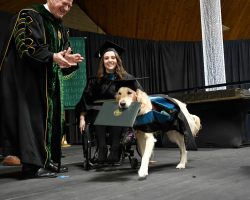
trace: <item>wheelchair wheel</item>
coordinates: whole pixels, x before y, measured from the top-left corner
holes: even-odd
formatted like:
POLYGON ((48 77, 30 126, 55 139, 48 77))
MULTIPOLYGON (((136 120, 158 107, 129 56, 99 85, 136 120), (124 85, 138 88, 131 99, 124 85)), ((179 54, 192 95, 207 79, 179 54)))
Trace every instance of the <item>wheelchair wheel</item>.
POLYGON ((83 167, 85 170, 89 170, 90 168, 90 164, 85 160, 83 163, 83 167))
POLYGON ((85 129, 85 133, 82 135, 82 139, 83 155, 84 159, 83 166, 85 170, 88 170, 93 168, 94 163, 96 159, 96 147, 91 136, 90 129, 90 124, 87 124, 85 129))
POLYGON ((136 158, 131 158, 130 164, 132 169, 136 169, 138 166, 138 159, 136 158))

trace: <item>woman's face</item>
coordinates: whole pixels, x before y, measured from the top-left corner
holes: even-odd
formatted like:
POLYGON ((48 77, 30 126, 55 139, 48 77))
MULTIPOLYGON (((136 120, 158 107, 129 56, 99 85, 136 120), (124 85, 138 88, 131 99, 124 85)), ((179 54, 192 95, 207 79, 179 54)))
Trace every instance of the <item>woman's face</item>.
POLYGON ((117 65, 117 61, 115 53, 112 51, 107 51, 103 56, 104 63, 105 69, 107 73, 111 73, 114 72, 117 65))
POLYGON ((73 0, 48 0, 48 5, 49 9, 53 15, 57 18, 61 18, 68 13, 70 9, 72 6, 73 0))

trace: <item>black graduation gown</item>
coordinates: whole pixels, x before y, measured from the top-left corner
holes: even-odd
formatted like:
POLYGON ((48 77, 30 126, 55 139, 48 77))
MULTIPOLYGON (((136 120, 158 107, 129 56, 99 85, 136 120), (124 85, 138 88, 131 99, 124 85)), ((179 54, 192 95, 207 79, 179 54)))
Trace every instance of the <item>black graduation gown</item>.
POLYGON ((62 24, 61 20, 56 19, 45 9, 43 5, 38 5, 31 8, 21 10, 14 21, 13 27, 9 41, 0 61, 1 72, 0 81, 0 107, 1 111, 0 118, 0 130, 1 144, 4 155, 16 155, 20 157, 22 163, 31 164, 43 167, 52 159, 55 162, 59 162, 61 155, 61 136, 63 124, 63 118, 62 83, 62 72, 58 65, 53 62, 53 53, 58 52, 68 47, 68 34, 62 24))
MULTIPOLYGON (((109 74, 105 74, 103 78, 100 81, 96 78, 89 79, 80 101, 76 107, 77 114, 79 117, 80 112, 88 112, 93 105, 97 105, 93 102, 97 100, 114 99, 115 98, 116 90, 115 82, 114 80, 119 80, 115 77, 112 81, 109 76, 111 76, 109 74)), ((128 73, 127 73, 123 79, 124 80, 130 80, 135 78, 134 76, 128 73)), ((137 82, 137 88, 142 89, 141 85, 137 82)), ((90 115, 89 118, 90 116, 92 120, 92 118, 90 115)))

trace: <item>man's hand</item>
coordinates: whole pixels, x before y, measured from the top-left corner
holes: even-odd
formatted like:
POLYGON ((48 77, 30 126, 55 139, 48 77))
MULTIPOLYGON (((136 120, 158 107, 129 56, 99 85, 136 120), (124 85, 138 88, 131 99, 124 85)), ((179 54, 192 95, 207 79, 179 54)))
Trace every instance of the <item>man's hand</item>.
POLYGON ((64 58, 72 65, 77 65, 77 63, 82 62, 84 58, 78 53, 74 54, 71 54, 72 51, 70 47, 66 50, 66 52, 64 58))
POLYGON ((68 49, 60 52, 56 53, 53 54, 53 61, 57 63, 60 67, 61 68, 69 68, 69 67, 77 65, 77 63, 81 62, 83 61, 83 57, 79 54, 78 53, 76 54, 71 54, 71 51, 72 53, 70 46, 68 49))

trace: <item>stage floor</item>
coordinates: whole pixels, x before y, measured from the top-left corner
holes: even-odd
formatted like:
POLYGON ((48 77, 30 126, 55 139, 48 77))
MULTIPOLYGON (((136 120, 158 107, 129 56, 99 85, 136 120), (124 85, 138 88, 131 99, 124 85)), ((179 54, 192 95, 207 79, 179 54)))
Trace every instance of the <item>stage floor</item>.
POLYGON ((189 161, 185 170, 179 170, 175 168, 179 158, 179 151, 175 148, 157 148, 154 152, 154 157, 155 163, 151 164, 149 171, 150 174, 146 180, 139 181, 137 175, 137 169, 131 169, 128 161, 118 167, 111 167, 95 170, 85 171, 82 166, 83 161, 81 145, 74 145, 63 149, 63 155, 66 155, 61 161, 69 167, 69 172, 55 178, 37 179, 19 180, 20 167, 12 167, 0 166, 0 199, 3 200, 46 200, 63 200, 144 200, 201 200, 222 199, 229 200, 238 199, 245 200, 249 199, 250 193, 250 147, 224 149, 205 148, 201 148, 196 151, 189 151, 188 154, 189 161))

